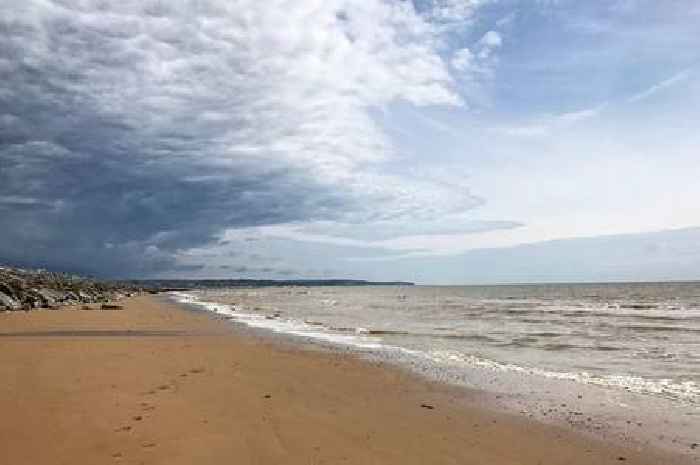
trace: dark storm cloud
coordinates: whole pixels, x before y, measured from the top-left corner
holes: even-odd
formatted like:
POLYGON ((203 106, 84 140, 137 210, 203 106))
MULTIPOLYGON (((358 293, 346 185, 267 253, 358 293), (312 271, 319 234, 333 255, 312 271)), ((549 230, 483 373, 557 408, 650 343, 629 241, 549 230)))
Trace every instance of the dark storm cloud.
MULTIPOLYGON (((57 15, 36 26, 16 18, 0 19, 0 195, 0 260, 21 265, 40 265, 108 275, 143 274, 162 269, 176 269, 174 252, 212 241, 224 228, 278 223, 312 218, 320 213, 342 209, 343 202, 334 192, 322 187, 298 169, 283 162, 258 163, 253 158, 223 158, 224 147, 219 143, 226 130, 215 123, 206 125, 196 118, 163 102, 157 114, 144 114, 143 101, 129 101, 127 80, 133 79, 142 57, 132 56, 119 37, 131 33, 127 24, 110 29, 111 33, 91 29, 67 16, 57 15)), ((202 105, 202 101, 186 99, 194 105, 202 105)))
POLYGON ((0 172, 0 196, 11 200, 0 204, 3 226, 0 232, 0 256, 15 262, 46 262, 51 265, 70 268, 93 265, 95 270, 111 268, 123 273, 136 263, 143 272, 169 266, 173 251, 212 241, 224 227, 256 225, 310 218, 322 206, 327 207, 337 201, 332 194, 315 190, 312 183, 286 173, 250 173, 225 179, 194 183, 186 179, 191 172, 206 172, 208 168, 189 163, 144 162, 139 156, 83 152, 84 156, 78 163, 62 158, 34 163, 38 154, 29 143, 22 147, 2 147, 3 166, 0 172), (21 160, 6 157, 8 148, 21 152, 21 160))
POLYGON ((267 266, 262 267, 250 266, 241 266, 219 265, 219 269, 228 271, 236 275, 257 276, 277 275, 282 276, 302 276, 304 272, 287 268, 279 269, 267 266))
MULTIPOLYGON (((183 251, 215 242, 226 229, 295 222, 335 220, 362 226, 369 221, 441 221, 445 214, 460 214, 480 203, 470 193, 424 179, 406 179, 388 169, 395 148, 369 111, 401 99, 416 105, 461 104, 446 66, 432 45, 435 31, 407 4, 398 10, 384 1, 320 2, 310 9, 301 2, 284 5, 300 14, 284 14, 266 2, 213 0, 170 2, 155 0, 126 2, 95 0, 0 0, 0 261, 112 275, 141 275, 174 270, 183 251), (353 28, 356 41, 347 40, 346 28, 353 28), (343 19, 335 16, 341 5, 348 13, 343 19)), ((408 228, 395 229, 408 235, 408 228)))
MULTIPOLYGON (((99 138, 92 139, 90 135, 104 131, 88 119, 76 121, 66 132, 82 132, 84 127, 90 128, 76 144, 64 137, 56 138, 65 145, 29 140, 0 146, 0 211, 3 227, 0 231, 0 256, 12 262, 42 263, 63 268, 86 268, 93 271, 106 270, 118 274, 132 271, 134 266, 143 273, 173 265, 172 252, 211 241, 224 227, 249 226, 298 220, 313 217, 315 212, 339 203, 332 193, 321 191, 302 175, 283 171, 263 172, 241 165, 231 177, 194 181, 189 179, 194 172, 200 175, 216 174, 213 169, 190 160, 182 160, 177 163, 144 156, 138 146, 122 151, 104 147, 99 138), (90 139, 86 147, 79 147, 86 139, 90 139), (53 156, 57 151, 68 155, 53 156)), ((143 141, 146 147, 158 147, 158 140, 143 141)), ((40 137, 38 128, 32 133, 40 137)))

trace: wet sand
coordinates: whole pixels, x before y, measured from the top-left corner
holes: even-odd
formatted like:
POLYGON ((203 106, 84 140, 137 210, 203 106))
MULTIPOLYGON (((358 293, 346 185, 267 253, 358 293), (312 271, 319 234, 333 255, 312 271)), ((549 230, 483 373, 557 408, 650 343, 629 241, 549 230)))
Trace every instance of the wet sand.
POLYGON ((187 311, 152 297, 137 297, 124 302, 124 311, 65 310, 4 313, 0 319, 0 464, 17 465, 66 464, 338 464, 554 464, 683 464, 683 459, 648 448, 641 449, 595 440, 561 428, 488 409, 480 394, 422 380, 402 371, 370 363, 348 355, 298 349, 231 329, 228 323, 197 312, 187 311))

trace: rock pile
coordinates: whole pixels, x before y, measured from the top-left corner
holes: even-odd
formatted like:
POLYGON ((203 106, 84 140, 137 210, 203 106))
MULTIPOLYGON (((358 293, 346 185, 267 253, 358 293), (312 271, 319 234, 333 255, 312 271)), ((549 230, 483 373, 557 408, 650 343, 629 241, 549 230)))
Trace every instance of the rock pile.
POLYGON ((106 302, 117 300, 143 291, 136 286, 102 282, 62 273, 58 273, 41 270, 27 270, 0 266, 0 311, 29 310, 36 308, 58 308, 58 306, 106 302))

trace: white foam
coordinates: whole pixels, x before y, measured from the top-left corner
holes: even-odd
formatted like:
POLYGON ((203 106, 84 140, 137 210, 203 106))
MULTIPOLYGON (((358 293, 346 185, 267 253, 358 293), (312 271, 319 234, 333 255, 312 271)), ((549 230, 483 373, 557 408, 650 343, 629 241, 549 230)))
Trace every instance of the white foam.
POLYGON ((301 321, 286 318, 276 317, 272 318, 261 314, 243 312, 231 305, 199 300, 194 295, 182 292, 172 292, 171 294, 181 303, 200 306, 209 311, 230 317, 234 321, 242 323, 250 327, 267 329, 277 333, 281 333, 303 337, 331 343, 366 349, 378 349, 383 347, 379 338, 367 336, 360 332, 355 334, 339 333, 318 325, 311 325, 301 321))
POLYGON ((298 336, 334 344, 364 349, 380 349, 427 361, 438 366, 465 367, 481 368, 489 370, 524 374, 554 379, 571 381, 586 384, 617 388, 641 394, 651 394, 700 406, 700 386, 692 381, 676 383, 668 379, 650 379, 626 375, 611 375, 601 376, 583 372, 560 372, 500 362, 456 351, 443 350, 423 351, 383 344, 380 337, 369 335, 369 329, 357 327, 354 333, 342 333, 317 324, 312 325, 298 320, 244 312, 232 305, 200 300, 194 295, 182 292, 170 292, 175 299, 183 303, 200 306, 209 311, 229 317, 234 321, 242 323, 250 327, 267 329, 276 333, 298 336))
POLYGON ((554 379, 574 381, 580 383, 619 388, 642 394, 652 394, 696 405, 700 404, 700 386, 691 381, 676 383, 668 379, 658 379, 654 380, 628 375, 614 375, 598 376, 583 372, 576 373, 551 371, 542 369, 498 362, 483 358, 454 351, 432 351, 426 354, 431 360, 441 364, 459 364, 490 369, 488 370, 514 372, 554 379))

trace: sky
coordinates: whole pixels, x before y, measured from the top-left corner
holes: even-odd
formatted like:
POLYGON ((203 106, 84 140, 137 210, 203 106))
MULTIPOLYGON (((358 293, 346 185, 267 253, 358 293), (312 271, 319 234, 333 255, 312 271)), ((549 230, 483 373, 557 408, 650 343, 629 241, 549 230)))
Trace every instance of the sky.
POLYGON ((115 277, 261 278, 350 278, 444 284, 561 281, 674 280, 700 279, 700 3, 693 0, 578 0, 178 0, 0 0, 0 263, 115 277))

